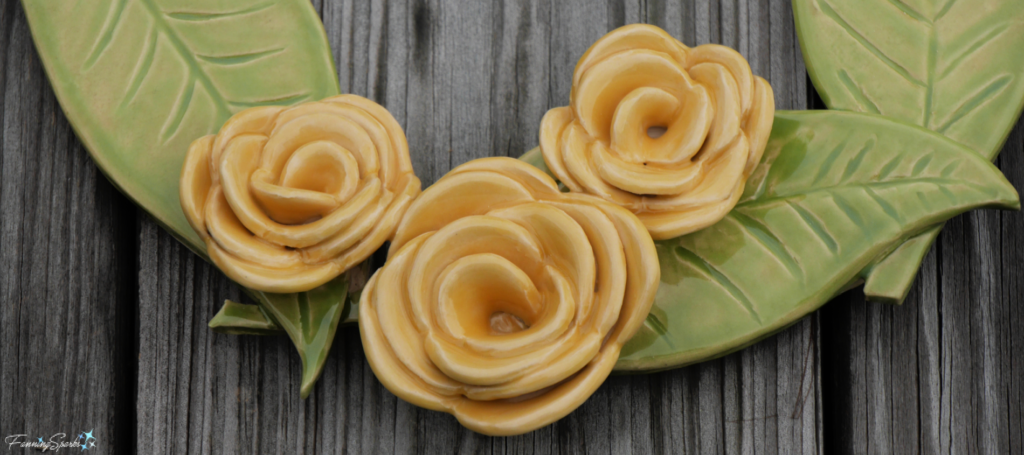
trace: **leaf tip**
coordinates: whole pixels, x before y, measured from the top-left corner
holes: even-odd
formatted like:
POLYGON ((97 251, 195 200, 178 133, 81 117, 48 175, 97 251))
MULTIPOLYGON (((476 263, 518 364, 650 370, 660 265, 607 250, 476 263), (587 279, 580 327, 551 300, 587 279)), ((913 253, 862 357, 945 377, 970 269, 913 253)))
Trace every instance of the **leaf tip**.
POLYGON ((1012 184, 1003 177, 997 195, 997 201, 994 205, 999 208, 1008 210, 1021 211, 1021 204, 1019 194, 1012 184))

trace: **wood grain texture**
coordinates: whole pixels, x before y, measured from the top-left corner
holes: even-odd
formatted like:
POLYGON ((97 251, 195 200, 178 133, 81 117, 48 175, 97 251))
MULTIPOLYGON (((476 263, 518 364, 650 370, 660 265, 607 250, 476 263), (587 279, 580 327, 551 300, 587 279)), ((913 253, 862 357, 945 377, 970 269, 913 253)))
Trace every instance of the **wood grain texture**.
POLYGON ((49 441, 54 434, 66 433, 72 441, 80 432, 92 430, 97 442, 108 449, 113 441, 132 446, 134 371, 112 368, 129 363, 135 354, 134 311, 135 265, 135 208, 99 173, 63 116, 32 45, 26 20, 19 3, 4 1, 0 7, 0 197, 0 387, 0 432, 4 436, 20 434, 49 441))
MULTIPOLYGON (((823 338, 824 388, 829 403, 824 413, 829 453, 1024 453, 1024 423, 1022 419, 1024 375, 1024 313, 1024 272, 1024 216, 1019 212, 974 211, 951 220, 924 262, 910 296, 901 307, 866 302, 857 290, 838 298, 822 311, 822 324, 830 329, 823 338)), ((1018 122, 996 163, 1017 189, 1024 188, 1024 122, 1018 122)))

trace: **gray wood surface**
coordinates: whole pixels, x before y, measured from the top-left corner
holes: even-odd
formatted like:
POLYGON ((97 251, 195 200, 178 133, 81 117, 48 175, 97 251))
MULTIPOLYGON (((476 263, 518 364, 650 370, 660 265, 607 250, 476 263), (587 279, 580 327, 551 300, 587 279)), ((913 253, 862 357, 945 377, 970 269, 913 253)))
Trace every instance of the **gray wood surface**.
MULTIPOLYGON (((865 303, 859 291, 850 291, 822 309, 822 325, 829 328, 823 336, 823 387, 826 398, 825 426, 828 450, 835 451, 851 449, 859 453, 1024 453, 1024 250, 1024 214, 1019 212, 975 211, 951 220, 926 260, 908 299, 902 306, 865 303)), ((1018 190, 1024 188, 1024 122, 1018 122, 996 163, 1018 190)))
POLYGON ((0 9, 0 219, 0 436, 27 434, 48 439, 57 432, 75 436, 90 429, 106 443, 119 440, 132 444, 134 371, 120 368, 133 363, 135 347, 135 208, 97 170, 62 113, 35 52, 21 6, 17 2, 4 0, 0 9))
MULTIPOLYGON (((581 408, 556 424, 517 438, 488 438, 465 430, 449 415, 418 409, 387 393, 368 368, 355 328, 341 328, 319 384, 307 400, 299 399, 299 358, 286 337, 222 336, 205 327, 224 299, 244 300, 238 288, 214 268, 195 257, 116 191, 97 171, 62 114, 36 57, 19 2, 3 0, 0 18, 0 220, 0 435, 26 433, 37 436, 93 430, 104 453, 771 453, 1019 453, 1022 449, 1024 315, 1024 218, 1020 213, 976 212, 953 220, 928 258, 909 301, 899 308, 865 303, 854 290, 776 336, 722 359, 664 373, 613 377, 581 408)), ((780 110, 816 107, 796 40, 789 0, 514 1, 420 0, 407 1, 315 0, 333 49, 342 90, 370 97, 386 106, 406 129, 416 172, 427 185, 461 162, 484 156, 517 156, 536 145, 539 120, 548 108, 567 104, 574 63, 591 43, 613 27, 634 22, 656 23, 690 46, 714 41, 737 48, 750 60, 753 70, 771 81, 780 110)), ((999 163, 1016 187, 1024 189, 1024 126, 1018 126, 999 163)))

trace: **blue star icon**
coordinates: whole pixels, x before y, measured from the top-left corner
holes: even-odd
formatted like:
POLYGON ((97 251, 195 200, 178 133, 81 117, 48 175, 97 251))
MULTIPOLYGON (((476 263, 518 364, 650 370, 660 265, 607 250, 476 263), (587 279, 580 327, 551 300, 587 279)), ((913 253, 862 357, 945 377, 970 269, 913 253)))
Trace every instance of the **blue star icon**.
POLYGON ((81 447, 81 451, 88 450, 95 447, 95 443, 89 439, 95 440, 92 434, 93 430, 88 431, 83 433, 84 438, 84 442, 81 447))
POLYGON ((39 443, 43 443, 43 441, 44 443, 43 438, 39 437, 40 438, 37 438, 39 443))

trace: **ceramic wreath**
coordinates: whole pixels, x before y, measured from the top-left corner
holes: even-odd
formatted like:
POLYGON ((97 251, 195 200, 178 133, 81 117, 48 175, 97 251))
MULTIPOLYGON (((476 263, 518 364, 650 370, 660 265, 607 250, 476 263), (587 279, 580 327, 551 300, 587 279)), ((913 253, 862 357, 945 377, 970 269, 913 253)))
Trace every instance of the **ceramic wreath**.
POLYGON ((488 159, 462 164, 421 195, 401 126, 383 107, 369 100, 340 93, 335 69, 318 14, 306 0, 275 0, 255 9, 249 0, 225 0, 153 20, 107 21, 102 9, 85 2, 23 2, 36 46, 66 116, 104 174, 178 238, 250 290, 258 305, 226 304, 209 325, 227 333, 288 334, 302 358, 302 397, 314 387, 340 322, 359 323, 368 362, 387 389, 411 403, 453 414, 468 427, 489 434, 518 434, 557 420, 584 402, 611 371, 651 371, 677 367, 731 353, 788 326, 863 279, 867 295, 901 301, 923 253, 943 220, 977 207, 1020 208, 1017 192, 990 162, 1024 105, 1024 68, 1018 36, 1024 8, 1018 1, 986 6, 975 0, 950 1, 934 21, 977 15, 979 26, 963 32, 987 43, 962 53, 956 40, 924 36, 902 11, 889 18, 902 34, 877 39, 900 52, 874 52, 836 16, 872 21, 876 15, 851 15, 862 3, 793 1, 808 72, 825 102, 844 111, 775 112, 772 89, 736 51, 717 45, 686 46, 654 26, 629 25, 603 36, 577 61, 568 106, 552 109, 540 122, 539 149, 521 158, 538 169, 509 159, 488 159), (369 255, 392 238, 389 258, 360 293, 369 255), (918 74, 922 68, 948 68, 939 79, 918 74))

